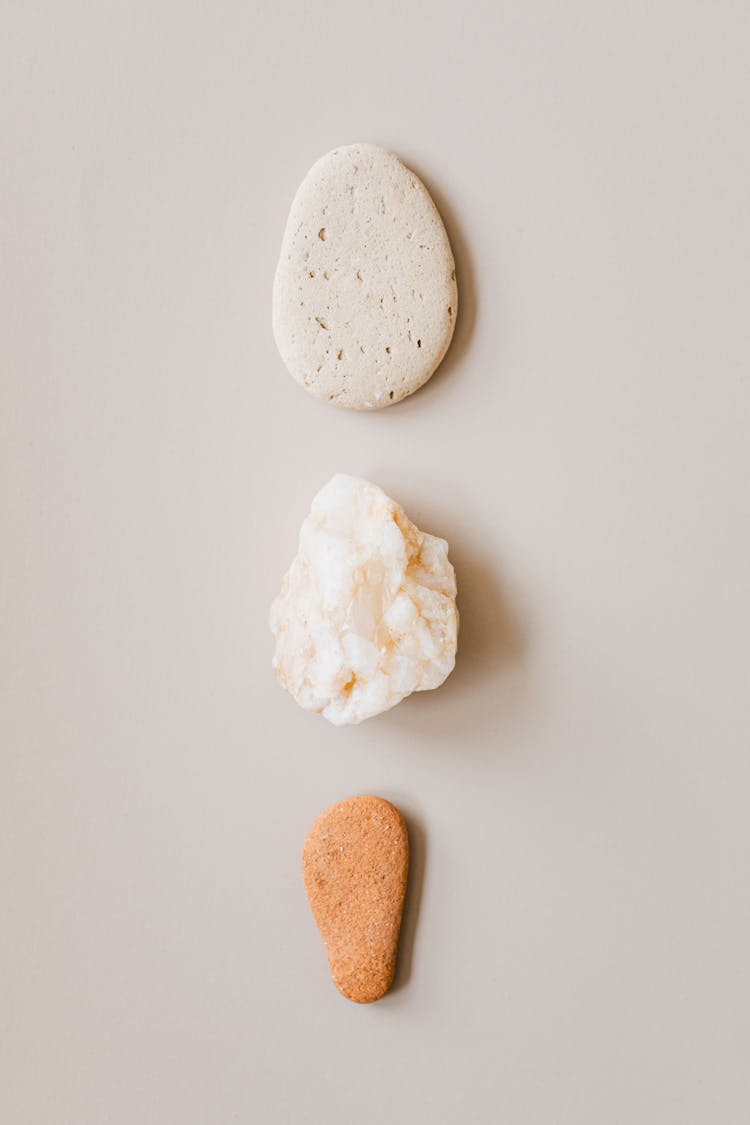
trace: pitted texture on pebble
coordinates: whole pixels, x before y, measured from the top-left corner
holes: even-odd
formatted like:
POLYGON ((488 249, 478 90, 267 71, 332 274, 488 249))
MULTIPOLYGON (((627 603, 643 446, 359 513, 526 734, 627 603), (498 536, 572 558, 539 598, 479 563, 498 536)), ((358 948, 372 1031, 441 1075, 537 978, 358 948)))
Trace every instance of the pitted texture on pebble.
POLYGON ((423 385, 435 371, 449 346, 455 323, 458 301, 453 257, 444 225, 424 185, 394 154, 373 145, 359 144, 336 149, 315 163, 295 195, 283 240, 273 292, 273 325, 277 346, 289 371, 309 392, 338 405, 364 411, 393 405, 423 385))
POLYGON ((368 1003, 380 999, 389 989, 393 978, 408 872, 409 854, 407 830, 401 814, 388 802, 375 796, 358 796, 339 802, 320 816, 309 831, 303 848, 302 869, 306 893, 327 953, 333 982, 343 996, 358 1003, 368 1003))
POLYGON ((277 639, 273 664, 280 682, 303 708, 320 714, 336 725, 353 724, 393 707, 410 693, 439 687, 454 667, 458 627, 455 572, 448 558, 448 543, 417 529, 401 508, 376 485, 358 478, 338 474, 318 493, 300 531, 298 553, 271 608, 270 626, 277 639))

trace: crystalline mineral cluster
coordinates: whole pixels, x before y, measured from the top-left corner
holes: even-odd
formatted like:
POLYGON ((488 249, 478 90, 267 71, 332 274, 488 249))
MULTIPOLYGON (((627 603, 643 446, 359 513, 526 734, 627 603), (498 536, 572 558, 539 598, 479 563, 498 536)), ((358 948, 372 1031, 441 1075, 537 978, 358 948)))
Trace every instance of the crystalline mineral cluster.
POLYGON ((271 606, 270 623, 276 642, 273 665, 280 682, 303 708, 322 715, 335 725, 355 724, 391 708, 413 692, 438 688, 454 668, 457 640, 456 580, 446 541, 420 531, 408 518, 402 508, 373 483, 354 477, 336 474, 316 496, 300 531, 298 553, 282 582, 281 591, 271 606))

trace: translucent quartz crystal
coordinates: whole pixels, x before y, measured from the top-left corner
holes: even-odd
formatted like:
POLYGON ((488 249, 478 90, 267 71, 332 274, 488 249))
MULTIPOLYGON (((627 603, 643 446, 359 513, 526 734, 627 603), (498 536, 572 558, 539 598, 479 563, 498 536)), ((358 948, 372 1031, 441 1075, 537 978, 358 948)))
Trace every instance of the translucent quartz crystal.
POLYGON ((303 708, 321 714, 335 725, 356 724, 392 707, 412 692, 440 687, 455 665, 458 625, 455 576, 445 540, 421 532, 378 486, 358 478, 338 474, 318 493, 300 531, 298 552, 271 607, 270 624, 277 641, 273 665, 280 682, 303 708))

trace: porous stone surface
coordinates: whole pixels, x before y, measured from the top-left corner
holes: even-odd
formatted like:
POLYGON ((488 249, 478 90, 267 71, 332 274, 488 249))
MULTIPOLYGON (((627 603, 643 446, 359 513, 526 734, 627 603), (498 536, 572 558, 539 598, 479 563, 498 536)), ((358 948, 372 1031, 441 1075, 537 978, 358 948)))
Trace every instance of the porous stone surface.
POLYGON ((279 352, 292 376, 311 393, 334 404, 359 410, 373 410, 392 405, 414 392, 430 378, 446 352, 454 330, 458 299, 453 255, 442 220, 425 186, 393 153, 371 144, 354 144, 330 152, 313 166, 294 197, 282 244, 273 290, 273 329, 279 352))

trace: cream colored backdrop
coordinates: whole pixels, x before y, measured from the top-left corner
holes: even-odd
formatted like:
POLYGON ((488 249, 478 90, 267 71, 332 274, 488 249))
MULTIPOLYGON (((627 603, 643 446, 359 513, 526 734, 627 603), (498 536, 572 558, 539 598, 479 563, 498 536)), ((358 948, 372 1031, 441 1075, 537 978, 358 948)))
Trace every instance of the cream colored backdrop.
POLYGON ((377 1124, 743 1125, 750 1117, 748 1066, 750 538, 748 8, 744 3, 378 3, 5 2, 0 13, 0 537, 0 1119, 10 1125, 377 1124), (339 412, 309 398, 285 374, 270 333, 271 284, 288 205, 311 162, 331 147, 362 139, 392 147, 430 186, 456 249, 461 308, 455 342, 437 377, 404 405, 371 417, 339 412), (272 680, 267 613, 313 493, 336 470, 368 476, 397 498, 421 527, 447 537, 458 573, 463 629, 457 670, 444 688, 353 730, 336 730, 297 709, 272 680), (404 809, 412 831, 414 869, 397 990, 372 1008, 350 1006, 333 990, 303 892, 298 860, 306 828, 326 805, 353 792, 378 792, 404 809))

